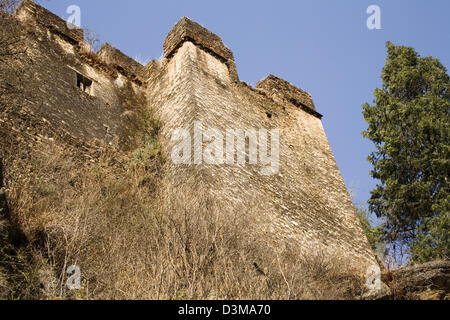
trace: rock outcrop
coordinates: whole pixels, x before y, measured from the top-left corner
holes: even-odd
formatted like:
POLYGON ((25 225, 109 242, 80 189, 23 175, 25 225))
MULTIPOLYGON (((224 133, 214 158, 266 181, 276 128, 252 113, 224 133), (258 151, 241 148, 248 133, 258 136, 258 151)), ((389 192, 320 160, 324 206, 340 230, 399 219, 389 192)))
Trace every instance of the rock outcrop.
POLYGON ((385 279, 393 291, 394 299, 423 300, 450 300, 450 260, 444 260, 442 261, 436 261, 418 265, 408 266, 398 270, 389 273, 385 275, 385 279))

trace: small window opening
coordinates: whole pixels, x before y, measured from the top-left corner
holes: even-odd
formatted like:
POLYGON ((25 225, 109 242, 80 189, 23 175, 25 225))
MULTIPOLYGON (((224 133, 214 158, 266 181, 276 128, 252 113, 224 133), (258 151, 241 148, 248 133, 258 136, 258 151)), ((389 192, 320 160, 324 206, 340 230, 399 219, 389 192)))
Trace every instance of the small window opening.
POLYGON ((77 87, 84 92, 85 92, 89 94, 91 93, 92 82, 93 81, 78 73, 77 74, 77 87))
POLYGON ((272 114, 270 112, 266 112, 267 117, 270 119, 272 118, 272 114))
POLYGON ((124 68, 120 66, 116 66, 116 70, 120 72, 121 74, 125 74, 126 73, 124 68))

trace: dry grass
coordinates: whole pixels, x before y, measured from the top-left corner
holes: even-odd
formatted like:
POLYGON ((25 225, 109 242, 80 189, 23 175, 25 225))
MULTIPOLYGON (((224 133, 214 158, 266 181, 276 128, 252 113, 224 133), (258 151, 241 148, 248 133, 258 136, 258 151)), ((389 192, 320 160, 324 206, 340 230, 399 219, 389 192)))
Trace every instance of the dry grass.
MULTIPOLYGON (((90 147, 54 132, 55 142, 39 139, 24 128, 12 132, 9 124, 34 127, 40 120, 23 120, 12 112, 0 114, 1 118, 14 118, 7 126, 0 127, 0 136, 4 154, 6 193, 10 210, 10 223, 25 236, 23 244, 13 247, 7 242, 0 243, 7 255, 0 256, 0 298, 4 287, 15 288, 2 295, 10 299, 236 299, 350 299, 360 294, 362 281, 354 276, 338 258, 319 254, 315 256, 305 255, 294 246, 279 245, 264 232, 254 212, 242 212, 231 217, 214 207, 215 201, 206 193, 180 190, 179 194, 169 198, 164 179, 164 162, 159 151, 157 135, 160 124, 147 112, 148 119, 140 126, 143 130, 141 147, 126 152, 103 147, 90 147), (82 290, 69 291, 65 285, 67 279, 66 268, 71 265, 79 265, 82 275, 82 290)), ((51 129, 35 127, 36 132, 52 133, 51 129)))
MULTIPOLYGON (((12 299, 214 299, 348 299, 360 295, 362 280, 352 276, 353 272, 337 257, 305 255, 294 246, 276 244, 263 230, 254 212, 242 212, 231 217, 214 208, 215 201, 206 193, 180 190, 180 194, 169 198, 163 181, 164 170, 157 139, 159 123, 149 114, 142 125, 144 142, 140 148, 126 152, 104 148, 88 147, 50 128, 38 127, 44 125, 40 119, 29 120, 30 114, 19 114, 15 104, 0 104, 0 119, 9 119, 0 126, 0 140, 4 154, 6 191, 10 211, 9 222, 12 230, 20 231, 22 241, 15 243, 8 239, 0 239, 0 297, 12 299), (69 291, 65 285, 67 279, 66 268, 71 265, 79 265, 82 273, 82 290, 69 291), (54 137, 55 141, 36 139, 38 135, 33 132, 54 137)), ((108 72, 117 75, 116 69, 102 62, 87 44, 81 44, 80 56, 108 72)))
POLYGON ((158 186, 161 161, 157 152, 143 162, 140 151, 124 156, 111 151, 104 151, 90 161, 74 156, 76 149, 51 144, 31 152, 26 158, 14 162, 14 168, 9 173, 8 195, 15 222, 26 234, 35 262, 39 264, 40 277, 45 289, 42 298, 125 299, 348 299, 360 294, 360 281, 351 275, 351 270, 346 270, 338 259, 321 256, 303 256, 293 247, 275 248, 263 235, 258 233, 251 216, 244 214, 232 218, 217 214, 211 214, 214 202, 205 195, 197 194, 197 210, 188 209, 189 200, 186 192, 178 198, 177 203, 172 205, 173 210, 167 210, 165 195, 158 186), (80 265, 84 287, 76 292, 67 290, 65 269, 70 265, 80 265))

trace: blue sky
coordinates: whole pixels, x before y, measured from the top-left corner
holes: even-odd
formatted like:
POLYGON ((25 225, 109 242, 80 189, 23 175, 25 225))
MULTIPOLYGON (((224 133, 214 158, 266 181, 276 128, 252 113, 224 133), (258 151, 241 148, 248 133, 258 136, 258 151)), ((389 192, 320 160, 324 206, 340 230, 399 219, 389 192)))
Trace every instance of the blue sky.
POLYGON ((63 18, 67 18, 66 8, 73 4, 81 7, 82 26, 94 30, 102 42, 109 42, 130 56, 143 60, 158 59, 162 54, 162 44, 167 33, 182 16, 187 16, 220 36, 224 42, 234 53, 240 79, 253 85, 270 73, 285 79, 312 94, 318 111, 324 115, 323 124, 346 185, 356 192, 356 201, 362 203, 367 201, 376 182, 369 176, 370 164, 365 160, 373 148, 371 142, 363 138, 360 134, 366 127, 360 108, 364 102, 372 102, 374 89, 381 86, 380 77, 386 54, 385 43, 389 40, 398 45, 412 46, 423 56, 431 55, 439 59, 448 68, 450 64, 450 0, 393 0, 389 1, 373 0, 357 0, 251 1, 235 0, 219 1, 193 0, 189 1, 99 0, 40 0, 43 5, 63 18), (381 10, 381 30, 370 30, 365 26, 369 15, 365 12, 369 5, 378 5, 381 10))

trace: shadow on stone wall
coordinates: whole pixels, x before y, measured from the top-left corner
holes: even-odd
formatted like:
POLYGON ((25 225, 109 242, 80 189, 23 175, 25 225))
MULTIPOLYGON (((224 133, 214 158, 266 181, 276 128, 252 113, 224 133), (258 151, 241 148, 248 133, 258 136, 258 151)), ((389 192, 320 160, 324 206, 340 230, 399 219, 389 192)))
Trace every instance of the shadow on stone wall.
POLYGON ((16 224, 11 221, 11 214, 7 199, 6 189, 4 175, 3 157, 0 154, 0 240, 9 242, 14 246, 24 246, 27 242, 25 234, 20 230, 16 224))
POLYGON ((7 222, 9 218, 9 208, 7 203, 6 194, 4 190, 3 164, 3 159, 0 155, 0 237, 1 239, 5 239, 9 238, 8 233, 9 235, 8 228, 8 224, 7 222))

